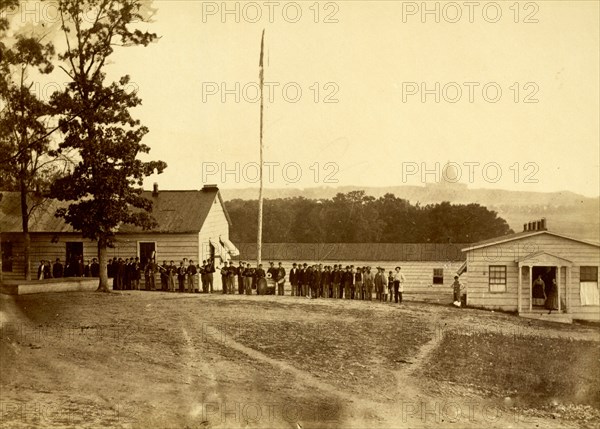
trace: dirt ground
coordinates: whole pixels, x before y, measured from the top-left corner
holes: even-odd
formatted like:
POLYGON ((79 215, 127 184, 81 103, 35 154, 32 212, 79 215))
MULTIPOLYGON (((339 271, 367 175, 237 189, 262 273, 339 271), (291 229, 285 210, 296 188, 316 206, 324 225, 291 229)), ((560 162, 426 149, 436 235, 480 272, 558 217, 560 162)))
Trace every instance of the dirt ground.
POLYGON ((204 295, 130 291, 115 293, 63 293, 0 297, 0 407, 0 428, 238 428, 367 428, 388 427, 517 428, 598 427, 600 420, 598 390, 600 330, 596 326, 566 325, 535 321, 500 313, 413 302, 396 305, 369 302, 265 296, 204 295), (566 371, 570 365, 578 371, 566 371))

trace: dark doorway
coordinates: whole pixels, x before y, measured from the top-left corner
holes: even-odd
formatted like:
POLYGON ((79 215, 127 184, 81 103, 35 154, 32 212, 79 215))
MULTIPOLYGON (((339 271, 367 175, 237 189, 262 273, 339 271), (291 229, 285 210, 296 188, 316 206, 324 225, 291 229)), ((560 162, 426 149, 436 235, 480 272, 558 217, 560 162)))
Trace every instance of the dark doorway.
MULTIPOLYGON (((552 282, 556 277, 556 267, 544 266, 539 267, 532 267, 532 281, 531 285, 532 287, 533 305, 537 307, 545 305, 545 300, 541 298, 542 294, 536 292, 536 285, 534 285, 539 275, 543 282, 545 291, 548 291, 549 287, 552 283, 552 282), (536 296, 538 297, 536 301, 536 296)), ((539 286, 537 286, 538 290, 539 292, 539 286)))
POLYGON ((2 260, 2 272, 13 272, 13 243, 9 241, 4 241, 0 243, 2 260))
POLYGON ((155 253, 156 247, 155 242, 139 242, 139 252, 140 262, 142 267, 146 267, 149 260, 156 257, 155 253))
POLYGON ((65 277, 81 277, 83 274, 83 242, 66 242, 66 248, 65 271, 65 277))

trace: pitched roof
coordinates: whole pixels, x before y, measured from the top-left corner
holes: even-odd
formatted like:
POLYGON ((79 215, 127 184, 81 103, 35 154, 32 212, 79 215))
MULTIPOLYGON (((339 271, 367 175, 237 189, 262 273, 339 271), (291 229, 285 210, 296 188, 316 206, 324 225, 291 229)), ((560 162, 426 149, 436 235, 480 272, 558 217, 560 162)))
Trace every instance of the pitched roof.
MULTIPOLYGON (((209 212, 216 199, 222 204, 218 188, 209 188, 201 190, 179 191, 160 191, 156 197, 151 191, 144 191, 141 195, 153 202, 152 215, 159 225, 150 232, 163 233, 191 233, 200 231, 209 212)), ((71 226, 65 223, 63 219, 56 218, 54 214, 57 208, 67 206, 68 203, 55 200, 47 200, 42 206, 35 210, 30 222, 30 232, 49 232, 53 233, 66 232, 74 232, 71 226)), ((2 192, 3 197, 0 201, 0 232, 21 232, 20 202, 19 193, 15 192, 2 192)), ((118 232, 123 233, 133 233, 142 232, 141 228, 124 224, 119 227, 118 232)), ((222 207, 229 222, 229 218, 224 206, 222 207)))
MULTIPOLYGON (((296 261, 300 262, 317 261, 365 261, 397 262, 402 261, 436 261, 461 262, 466 259, 466 255, 460 251, 467 244, 429 243, 262 243, 261 256, 264 261, 296 261)), ((237 243, 240 255, 233 259, 246 260, 255 260, 257 256, 257 243, 237 243)))
POLYGON ((600 247, 600 244, 586 241, 566 236, 546 230, 533 230, 531 231, 523 231, 498 237, 497 237, 471 244, 467 247, 462 249, 463 252, 467 252, 473 250, 520 239, 533 236, 545 234, 594 246, 600 247))

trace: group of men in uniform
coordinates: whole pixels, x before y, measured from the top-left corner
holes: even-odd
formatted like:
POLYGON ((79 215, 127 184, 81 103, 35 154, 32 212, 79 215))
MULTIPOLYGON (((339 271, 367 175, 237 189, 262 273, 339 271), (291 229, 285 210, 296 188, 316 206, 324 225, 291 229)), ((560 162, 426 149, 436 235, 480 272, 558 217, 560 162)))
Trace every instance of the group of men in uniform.
MULTIPOLYGON (((291 295, 309 298, 327 298, 365 300, 373 300, 374 292, 376 300, 401 303, 406 279, 399 266, 386 275, 384 268, 380 267, 373 269, 369 266, 361 267, 348 266, 344 268, 341 263, 332 266, 319 264, 310 265, 297 263, 293 263, 288 278, 291 285, 291 295)), ((274 263, 270 261, 268 271, 264 270, 262 264, 252 267, 250 263, 240 261, 238 266, 225 262, 220 271, 224 294, 244 294, 251 295, 255 289, 257 294, 266 293, 281 295, 285 294, 286 271, 281 262, 276 267, 274 263), (262 279, 270 279, 273 286, 266 288, 262 293, 259 285, 262 279)))
POLYGON ((373 300, 373 293, 375 293, 375 299, 382 301, 391 301, 393 295, 396 303, 402 302, 402 293, 404 289, 405 277, 401 271, 401 267, 396 267, 395 273, 389 272, 389 276, 386 276, 384 267, 377 267, 373 270, 370 266, 356 267, 352 265, 344 267, 340 263, 332 266, 319 264, 310 265, 293 263, 289 276, 292 296, 301 296, 309 298, 325 298, 363 300, 373 300))
MULTIPOLYGON (((277 266, 271 261, 266 272, 261 263, 253 267, 241 260, 236 267, 233 261, 229 262, 225 261, 220 270, 223 294, 243 294, 250 295, 255 293, 285 295, 286 275, 291 285, 291 295, 300 297, 363 300, 375 300, 401 303, 406 279, 399 266, 387 274, 382 266, 373 269, 369 266, 356 267, 349 265, 344 267, 340 264, 329 265, 300 263, 293 263, 288 276, 286 270, 280 261, 277 266), (260 287, 261 281, 269 286, 260 287)), ((160 291, 199 293, 201 285, 203 293, 213 293, 213 274, 215 270, 214 260, 210 259, 196 265, 193 260, 185 258, 176 265, 174 261, 164 261, 159 265, 151 258, 144 268, 146 290, 158 290, 155 283, 155 274, 160 274, 160 291)), ((121 258, 109 260, 108 269, 109 278, 114 278, 113 288, 119 290, 139 290, 142 268, 138 257, 122 260, 121 258)))
POLYGON ((88 260, 86 264, 83 263, 83 259, 80 257, 73 257, 64 265, 58 257, 53 264, 48 260, 41 260, 37 272, 37 279, 41 280, 53 278, 74 277, 98 277, 100 269, 97 258, 93 258, 92 260, 88 260))
POLYGON ((161 291, 199 293, 201 287, 203 293, 213 293, 213 274, 215 271, 213 259, 204 260, 201 264, 196 265, 192 259, 183 258, 179 263, 179 266, 175 265, 174 261, 164 262, 156 267, 159 273, 160 271, 161 291))

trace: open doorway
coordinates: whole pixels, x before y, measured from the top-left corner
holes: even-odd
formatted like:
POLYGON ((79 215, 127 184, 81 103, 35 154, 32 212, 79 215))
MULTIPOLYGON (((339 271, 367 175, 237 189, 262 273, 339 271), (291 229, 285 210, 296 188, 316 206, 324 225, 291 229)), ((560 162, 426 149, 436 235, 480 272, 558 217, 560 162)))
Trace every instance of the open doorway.
POLYGON ((65 271, 65 277, 81 277, 83 274, 83 270, 84 266, 83 261, 83 242, 66 242, 66 256, 65 260, 66 264, 65 271))
POLYGON ((156 242, 139 242, 139 255, 141 267, 144 268, 147 266, 148 262, 156 258, 156 242))
POLYGON ((532 283, 531 285, 532 289, 533 307, 544 307, 546 304, 546 299, 554 279, 556 279, 556 267, 546 266, 537 267, 532 267, 532 283))

